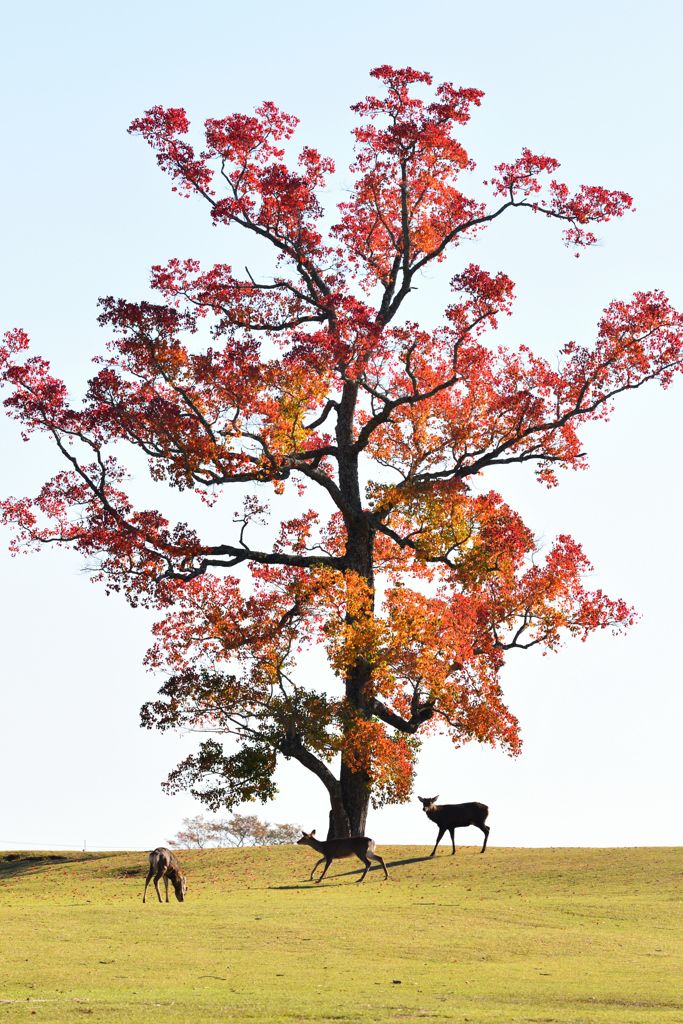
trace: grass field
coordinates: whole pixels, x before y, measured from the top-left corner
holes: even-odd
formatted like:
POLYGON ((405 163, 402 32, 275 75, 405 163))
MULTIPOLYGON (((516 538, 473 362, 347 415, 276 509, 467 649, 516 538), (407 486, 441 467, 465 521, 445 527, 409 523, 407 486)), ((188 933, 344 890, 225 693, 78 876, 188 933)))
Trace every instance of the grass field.
POLYGON ((190 885, 185 903, 159 904, 151 888, 146 906, 140 901, 147 867, 145 854, 0 854, 0 1021, 77 1021, 84 1018, 114 1022, 355 1022, 438 1020, 478 1022, 683 1023, 683 849, 490 849, 481 857, 477 847, 461 847, 454 858, 444 849, 431 861, 426 847, 380 847, 392 878, 385 883, 381 868, 374 868, 360 887, 354 861, 335 862, 322 886, 306 881, 317 855, 307 848, 289 846, 261 849, 191 851, 180 855, 190 885))

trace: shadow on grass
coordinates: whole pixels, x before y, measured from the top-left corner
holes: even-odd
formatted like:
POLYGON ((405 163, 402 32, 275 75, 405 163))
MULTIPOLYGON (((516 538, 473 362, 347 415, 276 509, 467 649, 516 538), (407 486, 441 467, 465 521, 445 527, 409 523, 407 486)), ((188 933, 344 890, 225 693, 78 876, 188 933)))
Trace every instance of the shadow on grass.
POLYGON ((39 866, 43 867, 55 864, 63 864, 68 862, 72 859, 67 856, 56 854, 23 853, 21 854, 9 854, 0 857, 0 878, 9 878, 18 876, 33 870, 39 866))
POLYGON ((415 857, 389 862, 387 862, 387 868, 403 866, 421 862, 432 859, 430 855, 426 855, 424 856, 415 857))
MULTIPOLYGON (((353 885, 358 884, 359 878, 354 882, 348 881, 340 883, 337 880, 356 874, 360 875, 362 870, 356 871, 350 871, 342 874, 326 875, 322 883, 318 883, 314 880, 307 880, 296 884, 275 886, 271 885, 263 887, 272 890, 277 890, 281 891, 288 890, 306 890, 321 891, 326 882, 334 882, 344 885, 353 885)), ((383 874, 381 879, 384 880, 383 874)))
MULTIPOLYGON (((304 889, 318 888, 318 884, 313 879, 309 881, 297 884, 274 886, 268 886, 266 887, 275 890, 304 889)), ((397 867, 418 863, 430 859, 429 855, 422 856, 387 862, 387 869, 397 867)), ((325 876, 325 881, 331 881, 361 874, 364 868, 360 868, 341 873, 329 874, 325 876)), ((368 875, 373 872, 382 871, 381 865, 374 865, 368 870, 368 875)))
POLYGON ((58 864, 77 863, 105 858, 113 855, 88 852, 75 852, 53 853, 46 851, 33 852, 29 851, 21 851, 17 852, 0 854, 0 879, 15 877, 40 868, 47 868, 58 864))

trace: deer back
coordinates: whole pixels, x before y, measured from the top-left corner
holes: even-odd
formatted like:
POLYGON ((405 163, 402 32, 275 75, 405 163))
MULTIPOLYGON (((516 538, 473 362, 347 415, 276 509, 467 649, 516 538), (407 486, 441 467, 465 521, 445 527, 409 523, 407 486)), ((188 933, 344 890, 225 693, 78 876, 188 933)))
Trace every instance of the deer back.
POLYGON ((151 868, 155 871, 161 870, 162 875, 167 875, 173 870, 180 872, 180 868, 179 863, 174 853, 168 848, 159 847, 150 852, 149 859, 151 868))
POLYGON ((336 859, 340 859, 354 855, 362 857, 366 855, 368 850, 373 851, 375 844, 373 840, 364 836, 347 837, 319 840, 315 838, 315 830, 309 834, 303 832, 301 838, 297 841, 297 845, 308 845, 322 855, 336 859))
POLYGON ((489 808, 484 804, 477 802, 470 802, 459 804, 436 805, 436 798, 426 800, 419 797, 423 804, 423 808, 428 818, 441 827, 447 828, 452 827, 460 827, 472 824, 482 825, 488 816, 489 808))

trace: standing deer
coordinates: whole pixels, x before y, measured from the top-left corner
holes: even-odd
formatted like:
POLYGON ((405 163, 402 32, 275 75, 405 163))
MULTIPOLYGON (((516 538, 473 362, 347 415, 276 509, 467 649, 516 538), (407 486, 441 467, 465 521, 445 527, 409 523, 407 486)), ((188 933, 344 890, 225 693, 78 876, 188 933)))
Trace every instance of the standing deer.
POLYGON ((183 902, 187 887, 186 875, 181 871, 179 863, 174 853, 166 848, 157 848, 149 853, 150 866, 145 885, 142 903, 146 903, 146 894, 149 883, 154 874, 154 884, 159 902, 163 902, 159 890, 158 881, 163 877, 165 885, 166 897, 166 902, 169 903, 168 886, 169 880, 172 882, 177 900, 183 902))
POLYGON ((485 852, 490 829, 485 823, 489 813, 488 807, 482 803, 474 802, 449 805, 436 805, 438 795, 433 798, 424 798, 418 797, 428 818, 438 825, 439 829, 438 837, 433 851, 430 856, 434 856, 439 843, 447 830, 450 834, 452 842, 452 855, 455 854, 454 832, 455 828, 473 825, 479 828, 484 834, 484 842, 481 853, 485 852))
POLYGON ((302 837, 297 841, 297 845, 307 845, 323 855, 313 868, 309 880, 312 880, 316 869, 325 860, 325 867, 320 877, 316 881, 316 885, 322 881, 331 863, 336 859, 340 859, 355 855, 365 864, 365 869, 358 883, 363 881, 371 864, 372 860, 378 861, 383 867, 386 879, 389 878, 384 860, 380 855, 375 853, 375 840, 362 836, 329 839, 324 841, 315 839, 315 829, 309 834, 302 832, 302 837))

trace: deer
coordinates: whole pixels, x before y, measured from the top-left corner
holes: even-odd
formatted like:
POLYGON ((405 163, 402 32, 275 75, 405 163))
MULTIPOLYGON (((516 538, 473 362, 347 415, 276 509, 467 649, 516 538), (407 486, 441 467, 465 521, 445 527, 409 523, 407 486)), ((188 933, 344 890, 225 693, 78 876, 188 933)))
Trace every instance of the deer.
POLYGON ((186 875, 181 871, 179 863, 174 853, 169 849, 161 847, 150 852, 149 857, 150 868, 146 880, 143 897, 143 903, 146 903, 146 894, 149 883, 154 874, 154 884, 159 902, 163 902, 160 894, 158 882, 162 877, 165 884, 166 902, 169 902, 168 882, 172 882, 177 900, 183 903, 187 888, 186 875))
POLYGON ((297 845, 304 845, 309 846, 322 855, 321 859, 316 863, 311 873, 309 881, 313 879, 315 871, 323 861, 327 862, 321 875, 316 881, 316 885, 321 882, 333 860, 345 858, 354 855, 360 859, 365 865, 365 870, 358 882, 363 882, 373 860, 379 862, 384 870, 386 880, 389 877, 385 863, 382 857, 375 852, 375 840, 364 836, 359 836, 329 839, 322 841, 315 838, 315 829, 309 835, 302 830, 302 837, 297 840, 297 845))
POLYGON ((436 805, 438 795, 433 798, 424 798, 418 797, 428 818, 438 826, 439 830, 437 841, 430 857, 434 857, 439 843, 447 830, 450 834, 452 845, 452 855, 455 855, 454 829, 471 825, 478 827, 484 834, 484 842, 480 853, 485 853, 490 829, 485 823, 489 813, 488 807, 482 803, 474 802, 455 804, 436 805))

